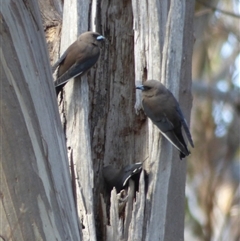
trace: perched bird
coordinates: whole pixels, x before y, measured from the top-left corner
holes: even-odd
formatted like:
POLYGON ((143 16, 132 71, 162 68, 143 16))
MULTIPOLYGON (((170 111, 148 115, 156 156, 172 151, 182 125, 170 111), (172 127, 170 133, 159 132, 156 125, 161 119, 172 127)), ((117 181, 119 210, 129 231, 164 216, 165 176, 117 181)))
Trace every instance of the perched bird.
POLYGON ((113 187, 115 187, 118 193, 126 186, 129 179, 132 178, 138 174, 138 178, 142 169, 142 163, 136 163, 134 164, 130 164, 126 165, 122 168, 121 169, 117 169, 110 165, 103 167, 103 176, 106 183, 109 189, 112 190, 113 187))
POLYGON ((190 143, 192 147, 194 147, 190 132, 181 110, 179 104, 171 92, 162 84, 158 81, 154 80, 149 80, 144 83, 144 85, 137 86, 136 89, 142 90, 142 102, 143 108, 145 113, 160 130, 163 135, 180 151, 180 159, 181 159, 190 154, 182 134, 182 126, 190 143))
POLYGON ((78 38, 75 42, 68 47, 68 48, 60 58, 54 65, 52 68, 53 73, 58 66, 58 68, 56 81, 54 82, 56 90, 57 96, 69 79, 82 75, 88 70, 96 63, 98 59, 100 54, 100 50, 99 43, 106 38, 96 32, 83 32, 78 38))

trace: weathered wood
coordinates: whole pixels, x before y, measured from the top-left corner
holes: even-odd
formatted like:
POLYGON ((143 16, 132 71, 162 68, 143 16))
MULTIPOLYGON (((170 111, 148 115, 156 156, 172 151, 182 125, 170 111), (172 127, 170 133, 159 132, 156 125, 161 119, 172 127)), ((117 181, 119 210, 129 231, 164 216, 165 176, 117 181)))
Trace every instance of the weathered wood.
MULTIPOLYGON (((149 121, 149 159, 146 160, 145 166, 149 173, 149 183, 145 211, 145 224, 147 224, 146 236, 144 240, 183 240, 184 218, 184 195, 186 168, 185 161, 180 161, 177 156, 175 150, 173 151, 172 146, 164 139, 159 140, 159 131, 149 121)), ((150 47, 156 45, 163 46, 161 43, 164 43, 163 54, 159 51, 151 51, 151 56, 145 65, 154 66, 154 72, 150 67, 150 74, 146 73, 148 79, 154 78, 159 79, 178 97, 178 92, 185 101, 180 101, 180 104, 184 110, 185 115, 189 121, 189 112, 191 105, 191 87, 191 63, 192 47, 186 47, 193 45, 192 27, 193 11, 193 3, 182 1, 171 1, 170 9, 168 13, 168 22, 164 17, 160 20, 156 18, 149 22, 149 28, 158 24, 162 27, 156 27, 156 29, 161 29, 164 35, 156 39, 149 39, 149 43, 145 45, 150 47), (155 65, 150 62, 151 58, 157 61, 155 65), (166 31, 163 30, 167 21, 166 31), (161 77, 158 75, 161 67, 161 77)), ((141 19, 140 17, 133 21, 137 22, 135 30, 135 45, 140 47, 135 49, 135 62, 138 62, 137 53, 142 51, 142 44, 138 43, 141 38, 141 34, 145 34, 139 30, 141 19)), ((158 7, 157 3, 153 2, 149 2, 150 8, 158 12, 155 16, 167 16, 162 14, 161 10, 166 13, 168 9, 167 1, 161 1, 162 7, 158 7)), ((143 70, 143 64, 136 69, 136 77, 140 72, 140 77, 143 70)), ((137 17, 139 12, 132 13, 137 17)), ((143 6, 139 2, 139 6, 143 6)), ((137 109, 140 106, 136 105, 137 109)))
MULTIPOLYGON (((80 33, 89 30, 97 31, 104 35, 107 39, 98 62, 85 77, 69 82, 64 88, 64 94, 59 107, 63 127, 65 131, 67 147, 72 157, 76 174, 76 186, 78 214, 83 226, 83 240, 100 240, 104 237, 108 240, 117 240, 121 238, 125 240, 183 240, 184 210, 184 195, 186 168, 186 161, 180 161, 176 152, 166 140, 162 139, 158 129, 148 122, 141 109, 139 92, 135 92, 135 83, 150 79, 157 79, 165 83, 179 100, 184 113, 188 121, 191 105, 191 59, 193 40, 192 31, 193 7, 194 3, 190 1, 168 1, 138 1, 134 0, 120 1, 115 0, 111 1, 104 0, 100 2, 96 1, 65 1, 61 42, 61 52, 65 51, 68 46, 75 40, 80 33), (130 198, 125 211, 125 221, 119 220, 116 204, 116 194, 112 194, 110 226, 102 228, 106 221, 106 214, 101 216, 101 210, 104 206, 99 197, 104 190, 104 184, 101 172, 103 165, 111 164, 117 167, 130 163, 144 161, 144 167, 148 174, 148 187, 146 196, 144 185, 140 186, 140 192, 137 196, 136 202, 130 198), (134 104, 139 114, 135 114, 134 104)), ((144 183, 142 174, 141 182, 144 183)))
MULTIPOLYGON (((64 98, 59 108, 60 114, 66 137, 66 143, 69 153, 72 153, 72 159, 76 173, 76 185, 76 190, 77 198, 76 202, 77 206, 78 214, 84 228, 82 230, 83 240, 97 240, 96 233, 96 228, 93 196, 94 180, 94 176, 92 163, 91 148, 90 126, 88 121, 90 113, 91 100, 89 88, 86 76, 81 79, 83 80, 74 81, 70 81, 64 88, 65 93, 64 98)), ((63 18, 61 44, 61 54, 65 51, 70 44, 75 41, 78 35, 88 30, 90 3, 91 2, 74 0, 75 1, 65 1, 63 11, 63 18)))
MULTIPOLYGON (((173 155, 173 149, 171 145, 164 137, 159 144, 153 141, 151 161, 153 164, 153 179, 148 180, 154 183, 149 190, 152 197, 150 219, 147 230, 146 240, 183 240, 184 208, 183 202, 184 204, 185 172, 185 161, 180 161, 176 155, 173 155), (176 216, 178 221, 171 233, 167 232, 167 231, 172 224, 171 220, 175 219, 176 216), (175 178, 180 180, 179 181, 176 186, 171 186, 175 178), (175 215, 175 216, 167 217, 170 212, 175 215), (178 199, 178 202, 174 202, 174 197, 178 199), (171 176, 174 169, 175 175, 171 176), (174 168, 178 165, 178 169, 174 168), (173 209, 169 209, 170 206, 173 209), (154 231, 158 229, 158 232, 154 231)), ((162 59, 161 81, 170 89, 177 98, 179 90, 181 61, 182 57, 182 45, 185 11, 185 2, 183 1, 178 3, 175 1, 171 1, 167 24, 162 59)), ((154 129, 153 136, 149 138, 155 139, 157 134, 154 129)))
POLYGON ((82 195, 78 195, 77 202, 79 214, 85 228, 83 231, 84 239, 91 236, 91 240, 95 240, 95 228, 89 228, 89 225, 95 227, 95 217, 99 226, 97 226, 98 233, 101 237, 100 226, 99 211, 101 206, 99 196, 103 189, 103 181, 101 173, 102 166, 113 163, 117 167, 130 162, 137 162, 141 155, 143 143, 136 145, 141 132, 136 128, 137 118, 134 113, 135 90, 134 85, 134 64, 133 53, 132 9, 130 1, 121 2, 117 1, 103 1, 101 4, 101 16, 97 17, 99 13, 94 11, 99 8, 96 2, 92 2, 91 9, 88 1, 71 1, 71 6, 69 2, 65 2, 64 9, 62 33, 61 46, 62 53, 70 43, 73 42, 80 33, 89 30, 95 30, 104 35, 107 39, 101 55, 97 65, 91 70, 89 74, 77 80, 69 82, 64 88, 64 97, 60 107, 61 119, 66 132, 67 146, 69 150, 73 150, 73 161, 76 168, 77 176, 77 193, 81 189, 82 195), (87 217, 90 213, 92 215, 89 221, 91 223, 86 223, 87 217), (75 17, 79 10, 80 19, 75 17), (116 16, 119 23, 115 26, 116 16), (133 151, 129 155, 129 150, 133 151), (88 28, 90 22, 91 28, 88 28))
POLYGON ((3 240, 32 240, 80 240, 78 222, 72 192, 68 167, 65 143, 57 108, 49 63, 41 20, 37 2, 31 1, 6 0, 1 4, 0 13, 1 28, 0 29, 1 55, 0 68, 1 66, 0 117, 1 139, 0 147, 1 167, 0 183, 1 187, 1 203, 0 208, 1 218, 0 233, 3 240))
POLYGON ((129 228, 131 222, 132 216, 133 205, 134 201, 135 189, 133 181, 130 178, 129 183, 129 185, 127 193, 128 197, 128 198, 125 209, 124 221, 124 225, 123 240, 127 240, 128 237, 130 233, 128 232, 130 231, 129 228))
POLYGON ((143 232, 145 224, 144 221, 145 200, 145 186, 144 177, 144 173, 143 171, 140 177, 140 183, 139 187, 140 187, 139 193, 136 193, 136 199, 134 203, 133 201, 133 208, 132 206, 130 210, 133 211, 128 214, 129 215, 131 215, 131 222, 129 226, 128 227, 128 236, 125 236, 125 240, 133 241, 136 240, 144 240, 143 237, 143 232))
POLYGON ((60 42, 59 42, 61 30, 62 22, 62 7, 60 3, 60 0, 38 0, 39 7, 41 14, 42 22, 47 43, 51 65, 52 65, 57 61, 59 53, 59 48, 60 42))

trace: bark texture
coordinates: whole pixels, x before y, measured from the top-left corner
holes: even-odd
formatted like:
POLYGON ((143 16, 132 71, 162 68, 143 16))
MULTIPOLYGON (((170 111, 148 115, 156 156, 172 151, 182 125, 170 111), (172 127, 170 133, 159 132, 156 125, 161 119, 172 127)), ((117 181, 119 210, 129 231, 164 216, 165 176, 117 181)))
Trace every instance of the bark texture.
MULTIPOLYGON (((180 100, 180 104, 188 121, 191 105, 191 60, 193 40, 192 30, 193 2, 172 0, 171 4, 167 1, 106 0, 98 1, 73 0, 64 2, 60 53, 64 52, 80 33, 90 30, 101 32, 107 39, 98 62, 84 77, 71 80, 64 88, 63 96, 58 99, 59 111, 67 147, 72 181, 73 194, 70 187, 63 136, 54 100, 55 95, 49 71, 47 57, 37 56, 43 52, 45 46, 40 45, 41 51, 33 51, 32 43, 40 43, 41 28, 33 28, 37 35, 25 34, 24 43, 28 43, 29 48, 23 59, 19 58, 24 54, 17 55, 17 62, 23 76, 22 80, 27 82, 26 88, 21 88, 32 98, 22 102, 22 93, 15 87, 17 82, 8 86, 11 90, 13 85, 18 111, 11 113, 11 119, 20 119, 17 114, 22 115, 22 125, 26 130, 21 134, 27 137, 17 151, 25 156, 19 156, 27 171, 35 162, 49 168, 37 172, 45 192, 41 193, 48 201, 51 196, 50 209, 55 201, 56 207, 52 214, 59 224, 57 231, 52 233, 60 240, 80 240, 78 232, 76 214, 72 199, 74 195, 80 226, 80 231, 83 240, 163 240, 168 241, 183 240, 186 162, 178 159, 178 154, 166 140, 161 138, 158 130, 145 116, 141 109, 139 92, 135 92, 135 85, 149 79, 161 80, 180 100), (149 181, 145 182, 144 173, 141 173, 139 191, 135 194, 134 185, 130 182, 124 214, 119 215, 119 197, 114 189, 109 202, 102 175, 102 166, 110 164, 117 167, 136 162, 142 162, 149 181), (29 158, 31 165, 26 164, 26 151, 21 152, 23 145, 29 141, 34 148, 38 142, 39 149, 32 148, 33 159, 29 158), (33 137, 26 124, 29 119, 41 130, 33 137), (20 103, 32 103, 33 107, 24 109, 20 103), (44 70, 44 74, 36 75, 36 71, 44 70), (25 112, 30 112, 31 116, 27 118, 25 112), (21 70, 27 66, 29 72, 21 70), (64 227, 60 225, 67 219, 64 227), (24 75, 32 74, 29 79, 24 75), (44 154, 38 156, 42 149, 44 154), (46 192, 46 185, 50 191, 46 192), (30 36, 34 41, 29 41, 30 36), (22 62, 26 58, 28 62, 22 62), (53 183, 53 187, 48 187, 53 183)), ((39 187, 26 187, 31 191, 33 200, 38 196, 39 187)), ((61 7, 58 0, 51 2, 57 13, 61 14, 61 7)), ((40 4, 43 22, 48 19, 44 5, 40 4)), ((12 50, 22 51, 20 46, 15 47, 15 41, 8 41, 12 50)), ((50 44, 50 59, 56 59, 55 53, 50 44)), ((16 72, 10 71, 10 76, 6 70, 5 63, 6 81, 16 72)), ((7 140, 10 136, 4 127, 3 138, 7 140)), ((1 127, 10 123, 1 118, 1 127)), ((13 98, 7 93, 4 97, 10 102, 13 98)), ((18 32, 15 25, 12 32, 18 32)), ((37 20, 30 22, 35 26, 37 20)), ((34 179, 28 174, 29 181, 34 179)), ((17 159, 10 155, 8 159, 17 159)), ((8 18, 6 13, 2 19, 8 18)), ((43 26, 51 26, 50 22, 43 26)), ((42 206, 33 210, 41 210, 42 206)), ((41 222, 42 215, 37 221, 41 222)), ((18 137, 13 140, 19 142, 18 137)), ((12 178, 18 175, 13 173, 12 178)), ((42 232, 46 235, 45 228, 42 232)), ((1 103, 7 112, 7 108, 1 103)))
POLYGON ((33 240, 80 240, 80 235, 77 216, 73 199, 67 160, 66 149, 57 107, 44 36, 38 5, 30 1, 5 0, 1 5, 0 11, 1 30, 1 60, 0 65, 1 69, 0 124, 1 142, 0 146, 1 168, 0 182, 1 188, 1 200, 0 211, 1 215, 0 226, 0 232, 2 240, 16 240, 20 241, 33 240))
POLYGON ((85 228, 83 232, 86 238, 109 240, 135 240, 168 240, 183 240, 184 210, 184 195, 186 168, 185 161, 180 162, 177 153, 165 139, 161 139, 159 132, 146 118, 140 109, 140 96, 135 96, 135 84, 148 79, 160 79, 178 98, 179 92, 181 97, 181 105, 188 120, 191 106, 191 61, 193 38, 192 29, 193 5, 190 1, 179 3, 173 0, 170 6, 168 1, 153 2, 135 1, 116 1, 86 2, 77 1, 71 6, 65 3, 64 8, 62 42, 69 41, 62 49, 62 52, 82 32, 89 30, 96 30, 105 36, 107 40, 97 65, 92 69, 88 75, 70 82, 65 88, 64 98, 60 105, 62 120, 66 133, 67 145, 74 165, 77 178, 76 190, 79 215, 85 228), (146 195, 143 191, 138 194, 136 202, 128 201, 124 220, 117 218, 117 197, 112 197, 110 213, 110 226, 105 227, 107 214, 101 208, 105 205, 100 203, 100 193, 104 193, 104 184, 101 174, 101 170, 104 165, 111 164, 117 167, 139 161, 145 161, 144 166, 149 176, 148 191, 146 195), (70 11, 74 4, 74 9, 79 9, 81 17, 81 22, 70 11), (133 203, 139 208, 132 213, 133 203), (70 37, 74 31, 74 38, 70 37))
POLYGON ((74 81, 70 81, 65 88, 64 98, 60 106, 62 121, 66 131, 67 146, 74 165, 77 179, 76 188, 76 192, 79 214, 84 226, 89 228, 83 229, 83 234, 86 239, 91 236, 92 240, 97 239, 102 236, 104 232, 102 228, 100 194, 104 191, 102 174, 101 172, 103 165, 112 164, 118 168, 125 164, 139 161, 142 153, 144 144, 140 137, 142 132, 134 110, 135 95, 134 72, 134 38, 132 26, 132 8, 131 1, 117 2, 119 1, 101 1, 101 7, 94 2, 91 4, 85 1, 72 1, 70 7, 66 1, 64 8, 62 35, 62 53, 70 43, 74 41, 79 34, 90 29, 101 33, 107 38, 106 42, 97 65, 85 76, 74 81), (74 6, 80 11, 81 21, 75 17, 70 9, 74 6), (94 231, 96 226, 98 231, 94 231), (95 232, 99 237, 95 236, 95 232), (74 27, 69 28, 70 25, 74 27))

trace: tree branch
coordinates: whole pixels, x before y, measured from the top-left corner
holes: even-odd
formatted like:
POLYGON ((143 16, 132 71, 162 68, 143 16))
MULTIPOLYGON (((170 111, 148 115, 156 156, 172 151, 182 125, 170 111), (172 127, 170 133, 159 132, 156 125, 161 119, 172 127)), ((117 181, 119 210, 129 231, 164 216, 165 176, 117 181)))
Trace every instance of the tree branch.
POLYGON ((237 108, 239 108, 240 106, 240 98, 239 91, 235 90, 228 91, 226 92, 220 91, 217 87, 208 85, 204 83, 200 80, 194 80, 192 84, 192 89, 193 93, 201 96, 210 98, 212 99, 226 102, 232 105, 237 108))
POLYGON ((197 0, 199 3, 207 7, 212 9, 213 11, 217 11, 222 13, 236 18, 240 18, 240 15, 238 14, 233 13, 228 11, 223 10, 213 6, 204 1, 198 0, 197 0))

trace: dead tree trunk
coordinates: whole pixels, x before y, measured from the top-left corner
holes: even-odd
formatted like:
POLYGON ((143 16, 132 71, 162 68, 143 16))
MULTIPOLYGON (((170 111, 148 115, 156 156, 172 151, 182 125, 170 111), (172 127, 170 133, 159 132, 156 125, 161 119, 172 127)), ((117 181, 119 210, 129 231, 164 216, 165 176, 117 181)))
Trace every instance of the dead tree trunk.
MULTIPOLYGON (((183 240, 184 218, 184 195, 186 168, 185 160, 180 162, 175 151, 166 140, 160 138, 159 131, 148 122, 141 111, 137 116, 134 108, 135 102, 135 81, 143 81, 149 79, 161 79, 180 100, 181 105, 188 120, 191 106, 191 60, 193 40, 192 26, 193 12, 193 3, 188 1, 181 2, 173 1, 146 2, 142 1, 95 1, 91 2, 81 1, 71 1, 71 7, 66 1, 64 6, 61 53, 82 32, 89 30, 97 31, 104 35, 108 40, 97 65, 88 75, 77 80, 69 82, 65 89, 64 98, 60 106, 61 118, 65 131, 70 161, 74 163, 76 180, 76 190, 79 215, 85 228, 83 231, 84 239, 99 240, 117 240, 121 238, 132 240, 183 240), (129 212, 124 225, 118 224, 118 228, 112 224, 106 229, 106 224, 101 215, 100 200, 99 196, 104 190, 102 175, 102 166, 109 164, 120 167, 128 163, 138 162, 146 160, 144 166, 149 175, 149 184, 146 196, 143 189, 135 205, 135 213, 129 212), (129 229, 126 223, 130 224, 132 216, 132 222, 129 229)), ((111 218, 115 225, 119 222, 111 218)), ((135 108, 139 109, 139 101, 135 108)))
POLYGON ((37 2, 31 1, 7 0, 1 3, 0 14, 1 27, 0 32, 1 53, 0 70, 1 74, 0 95, 0 166, 0 186, 1 190, 0 221, 0 234, 1 240, 25 241, 29 240, 63 240, 80 240, 80 234, 76 210, 73 198, 68 167, 66 149, 57 107, 48 57, 40 15, 37 2))
MULTIPOLYGON (((135 93, 135 81, 141 82, 150 79, 161 80, 180 100, 180 104, 188 121, 191 105, 191 59, 193 40, 192 26, 193 12, 193 2, 172 0, 170 5, 168 0, 154 1, 104 1, 93 1, 75 0, 64 1, 61 46, 61 54, 83 32, 89 30, 97 31, 105 36, 107 40, 97 65, 85 76, 80 79, 70 81, 64 88, 63 100, 59 104, 59 111, 65 136, 75 197, 83 240, 174 240, 183 240, 184 220, 184 195, 186 168, 186 161, 180 161, 176 152, 167 141, 160 136, 159 132, 144 115, 140 109, 139 98, 135 93), (148 184, 141 175, 139 192, 134 200, 129 196, 123 219, 118 217, 118 206, 115 202, 116 196, 113 191, 111 199, 110 221, 106 221, 106 211, 100 197, 106 195, 102 172, 103 165, 111 164, 120 168, 125 164, 144 161, 144 168, 148 174, 148 184)), ((66 156, 56 109, 53 104, 55 95, 52 84, 46 81, 51 73, 43 67, 49 65, 46 56, 36 57, 44 51, 37 51, 35 44, 40 42, 41 31, 36 31, 36 18, 35 7, 31 25, 36 35, 26 32, 24 41, 17 36, 21 44, 28 43, 30 49, 21 60, 19 53, 17 59, 23 76, 31 74, 32 83, 27 77, 27 88, 31 100, 23 102, 20 94, 16 95, 18 105, 16 109, 23 112, 22 125, 35 118, 34 124, 42 131, 33 136, 28 129, 21 135, 26 136, 26 141, 19 143, 18 137, 6 142, 3 150, 7 150, 7 143, 16 142, 20 148, 15 150, 22 155, 26 155, 28 149, 23 149, 28 140, 32 145, 33 153, 43 151, 42 158, 37 158, 24 168, 29 171, 29 183, 36 180, 30 174, 36 172, 39 164, 46 163, 47 173, 38 171, 39 176, 44 176, 43 188, 46 192, 47 180, 51 180, 53 184, 50 197, 56 202, 56 208, 52 212, 60 224, 56 237, 60 240, 80 240, 76 224, 76 215, 72 199, 72 193, 67 177, 68 168, 65 162, 66 156), (26 117, 22 103, 32 103, 34 108, 30 109, 31 119, 26 117), (37 77, 33 67, 40 73, 37 77), (53 128, 45 128, 46 123, 53 128), (68 221, 62 226, 66 216, 68 221), (34 148, 38 143, 39 149, 34 148)), ((37 202, 39 187, 22 186, 31 191, 32 195, 28 203, 32 210, 41 210, 37 202)), ((4 166, 3 170, 8 170, 8 177, 12 178, 19 175, 19 170, 13 172, 4 166)), ((11 70, 11 76, 2 61, 7 81, 15 72, 11 70)), ((11 48, 19 52, 20 44, 16 48, 15 41, 8 41, 11 48)), ((15 156, 11 156, 2 163, 12 162, 17 163, 15 156)), ((9 138, 10 131, 3 132, 3 140, 9 138)), ((24 27, 19 30, 13 23, 12 33, 25 29, 24 27)), ((10 18, 6 9, 2 19, 10 18)), ((19 156, 25 165, 26 156, 19 156)), ((4 118, 7 117, 7 110, 2 101, 5 113, 4 118)), ((1 116, 1 123, 9 123, 1 116)), ((38 222, 43 219, 37 215, 38 222)), ((26 7, 30 11, 32 4, 26 7)), ((5 99, 12 95, 3 95, 5 99)), ((47 191, 44 198, 49 198, 47 191)), ((19 213, 14 220, 19 220, 19 213)), ((7 57, 6 50, 2 55, 7 57)), ((14 116, 10 119, 21 119, 14 116)), ((30 240, 34 240, 34 236, 30 236, 30 240)), ((19 89, 14 87, 14 93, 19 89)), ((48 241, 48 237, 42 239, 48 241)), ((40 49, 44 46, 39 44, 40 49)), ((35 229, 31 226, 33 233, 35 229)), ((23 6, 17 2, 18 6, 23 6)))
POLYGON ((83 233, 84 240, 91 238, 91 240, 100 240, 103 235, 102 226, 100 199, 100 194, 104 189, 103 185, 102 170, 103 165, 112 164, 118 167, 128 163, 133 163, 139 161, 141 156, 143 143, 140 143, 141 139, 140 137, 142 132, 134 108, 135 99, 134 66, 134 40, 132 8, 131 1, 120 2, 116 1, 107 2, 103 1, 98 6, 96 2, 91 3, 84 1, 72 1, 70 7, 66 1, 64 7, 61 47, 62 53, 70 43, 73 42, 80 33, 89 30, 97 31, 104 35, 107 39, 98 63, 91 71, 88 75, 74 81, 70 81, 65 88, 64 98, 60 106, 61 118, 65 131, 70 161, 74 163, 76 180, 76 194, 79 214, 84 226, 83 233), (72 8, 76 9, 75 15, 79 12, 79 18, 73 14, 72 8))

